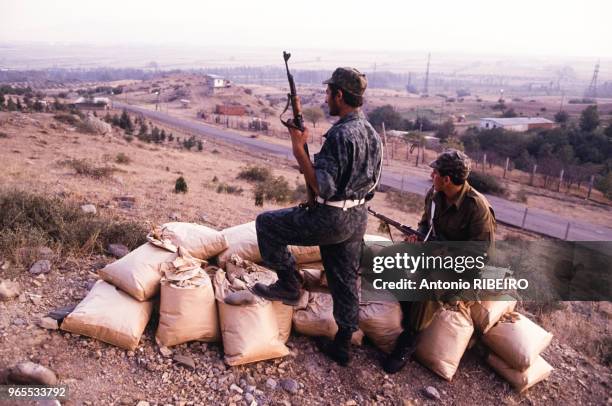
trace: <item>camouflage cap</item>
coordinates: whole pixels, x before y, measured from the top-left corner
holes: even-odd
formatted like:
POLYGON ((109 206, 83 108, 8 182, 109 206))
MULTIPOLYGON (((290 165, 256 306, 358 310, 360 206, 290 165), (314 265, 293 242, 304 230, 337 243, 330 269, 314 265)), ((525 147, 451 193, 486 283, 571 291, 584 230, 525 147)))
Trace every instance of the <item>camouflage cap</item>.
POLYGON ((367 85, 367 81, 366 76, 354 68, 348 67, 338 67, 333 73, 331 78, 323 82, 323 84, 332 84, 355 96, 362 96, 366 89, 367 85))
POLYGON ((444 176, 449 176, 457 178, 461 180, 466 180, 471 170, 471 162, 468 156, 464 153, 455 149, 448 149, 439 154, 437 158, 429 164, 430 167, 439 171, 444 176))

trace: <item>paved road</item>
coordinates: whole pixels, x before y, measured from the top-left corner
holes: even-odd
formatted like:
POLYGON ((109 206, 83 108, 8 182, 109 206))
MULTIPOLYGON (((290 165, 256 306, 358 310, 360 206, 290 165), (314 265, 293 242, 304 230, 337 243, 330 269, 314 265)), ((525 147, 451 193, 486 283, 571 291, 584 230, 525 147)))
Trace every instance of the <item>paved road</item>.
MULTIPOLYGON (((233 145, 247 147, 252 150, 286 158, 292 154, 289 147, 257 139, 249 138, 231 131, 196 122, 174 117, 167 114, 114 101, 114 107, 123 108, 133 112, 139 113, 174 127, 181 128, 205 137, 216 139, 233 145)), ((612 241, 612 229, 603 225, 591 224, 583 221, 579 221, 540 209, 530 208, 525 223, 526 229, 557 238, 565 238, 568 222, 570 226, 568 239, 576 241, 612 241)), ((520 227, 522 223, 526 205, 506 200, 495 196, 487 195, 487 197, 495 209, 497 219, 501 222, 520 227)), ((388 170, 383 172, 381 183, 386 186, 390 186, 399 189, 403 186, 404 190, 424 195, 431 184, 427 176, 405 176, 402 183, 402 175, 388 170)))

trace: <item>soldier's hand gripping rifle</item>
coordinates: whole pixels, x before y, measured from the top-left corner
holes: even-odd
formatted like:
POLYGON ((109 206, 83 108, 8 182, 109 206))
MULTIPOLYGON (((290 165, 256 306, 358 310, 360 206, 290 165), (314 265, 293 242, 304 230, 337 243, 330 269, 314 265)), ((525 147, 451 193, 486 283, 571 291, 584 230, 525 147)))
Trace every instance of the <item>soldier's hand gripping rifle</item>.
POLYGON ((404 225, 390 218, 375 211, 368 207, 367 209, 369 214, 370 214, 387 224, 394 227, 407 236, 416 236, 419 241, 425 241, 427 236, 424 234, 406 225, 404 225))
MULTIPOLYGON (((293 77, 288 68, 288 61, 291 56, 292 55, 284 50, 283 55, 286 68, 290 91, 287 96, 287 103, 280 117, 280 120, 282 124, 289 128, 293 128, 303 132, 305 129, 300 100, 297 95, 295 83, 293 77), (293 118, 285 121, 282 118, 283 114, 288 110, 290 104, 291 106, 293 114, 293 118)), ((314 204, 315 196, 314 192, 310 186, 306 183, 307 189, 307 203, 310 207, 314 204)), ((304 149, 308 157, 310 157, 309 151, 307 143, 304 143, 304 149)))

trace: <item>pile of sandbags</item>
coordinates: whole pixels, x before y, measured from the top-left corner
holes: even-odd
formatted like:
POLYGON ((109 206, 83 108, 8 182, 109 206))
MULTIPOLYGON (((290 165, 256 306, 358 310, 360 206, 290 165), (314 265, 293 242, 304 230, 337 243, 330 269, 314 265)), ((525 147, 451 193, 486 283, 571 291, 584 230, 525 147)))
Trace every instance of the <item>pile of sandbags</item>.
MULTIPOLYGON (((156 334, 156 339, 159 344, 166 346, 171 346, 191 341, 216 342, 220 336, 215 297, 211 280, 206 270, 201 268, 206 262, 192 257, 182 246, 178 250, 180 255, 173 262, 162 264, 162 276, 161 284, 159 325, 156 334)), ((210 271, 217 270, 214 266, 210 271)))
POLYGON ((87 296, 61 324, 63 330, 85 335, 128 349, 135 349, 152 313, 152 300, 159 292, 163 276, 166 272, 157 339, 164 345, 172 345, 191 340, 215 340, 219 336, 217 316, 211 281, 201 267, 204 260, 216 255, 227 248, 227 241, 220 232, 207 227, 191 223, 167 223, 160 227, 154 227, 147 237, 147 242, 120 259, 106 266, 98 272, 104 282, 98 281, 87 296))
POLYGON ((498 322, 483 336, 482 340, 492 351, 486 361, 501 375, 505 378, 519 391, 523 391, 538 382, 547 378, 553 369, 539 354, 549 345, 552 339, 552 335, 524 316, 515 312, 509 312, 502 316, 498 322))
POLYGON ((445 304, 437 310, 428 326, 419 335, 415 356, 422 364, 446 380, 450 381, 456 372, 462 357, 474 332, 474 328, 468 308, 461 301, 454 305, 445 304))
POLYGON ((276 273, 233 255, 227 262, 227 272, 219 269, 214 278, 214 285, 226 363, 232 366, 286 356, 290 352, 284 344, 290 333, 293 308, 278 302, 271 302, 254 295, 248 289, 258 282, 268 284, 275 282, 277 278, 276 273))

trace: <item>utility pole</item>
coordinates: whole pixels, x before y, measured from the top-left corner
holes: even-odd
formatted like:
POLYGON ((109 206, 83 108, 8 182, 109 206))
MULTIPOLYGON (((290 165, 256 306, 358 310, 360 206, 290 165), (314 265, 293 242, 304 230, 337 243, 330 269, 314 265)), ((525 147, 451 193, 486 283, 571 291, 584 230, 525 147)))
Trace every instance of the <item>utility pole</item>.
POLYGON ((588 97, 596 98, 597 96, 597 83, 600 64, 600 61, 598 61, 594 68, 594 70, 592 78, 589 86, 586 92, 585 91, 585 96, 588 97))
POLYGON ((427 97, 429 93, 429 88, 428 90, 429 82, 430 60, 430 57, 431 55, 432 54, 428 53, 427 67, 426 70, 424 86, 423 93, 424 96, 427 97))

